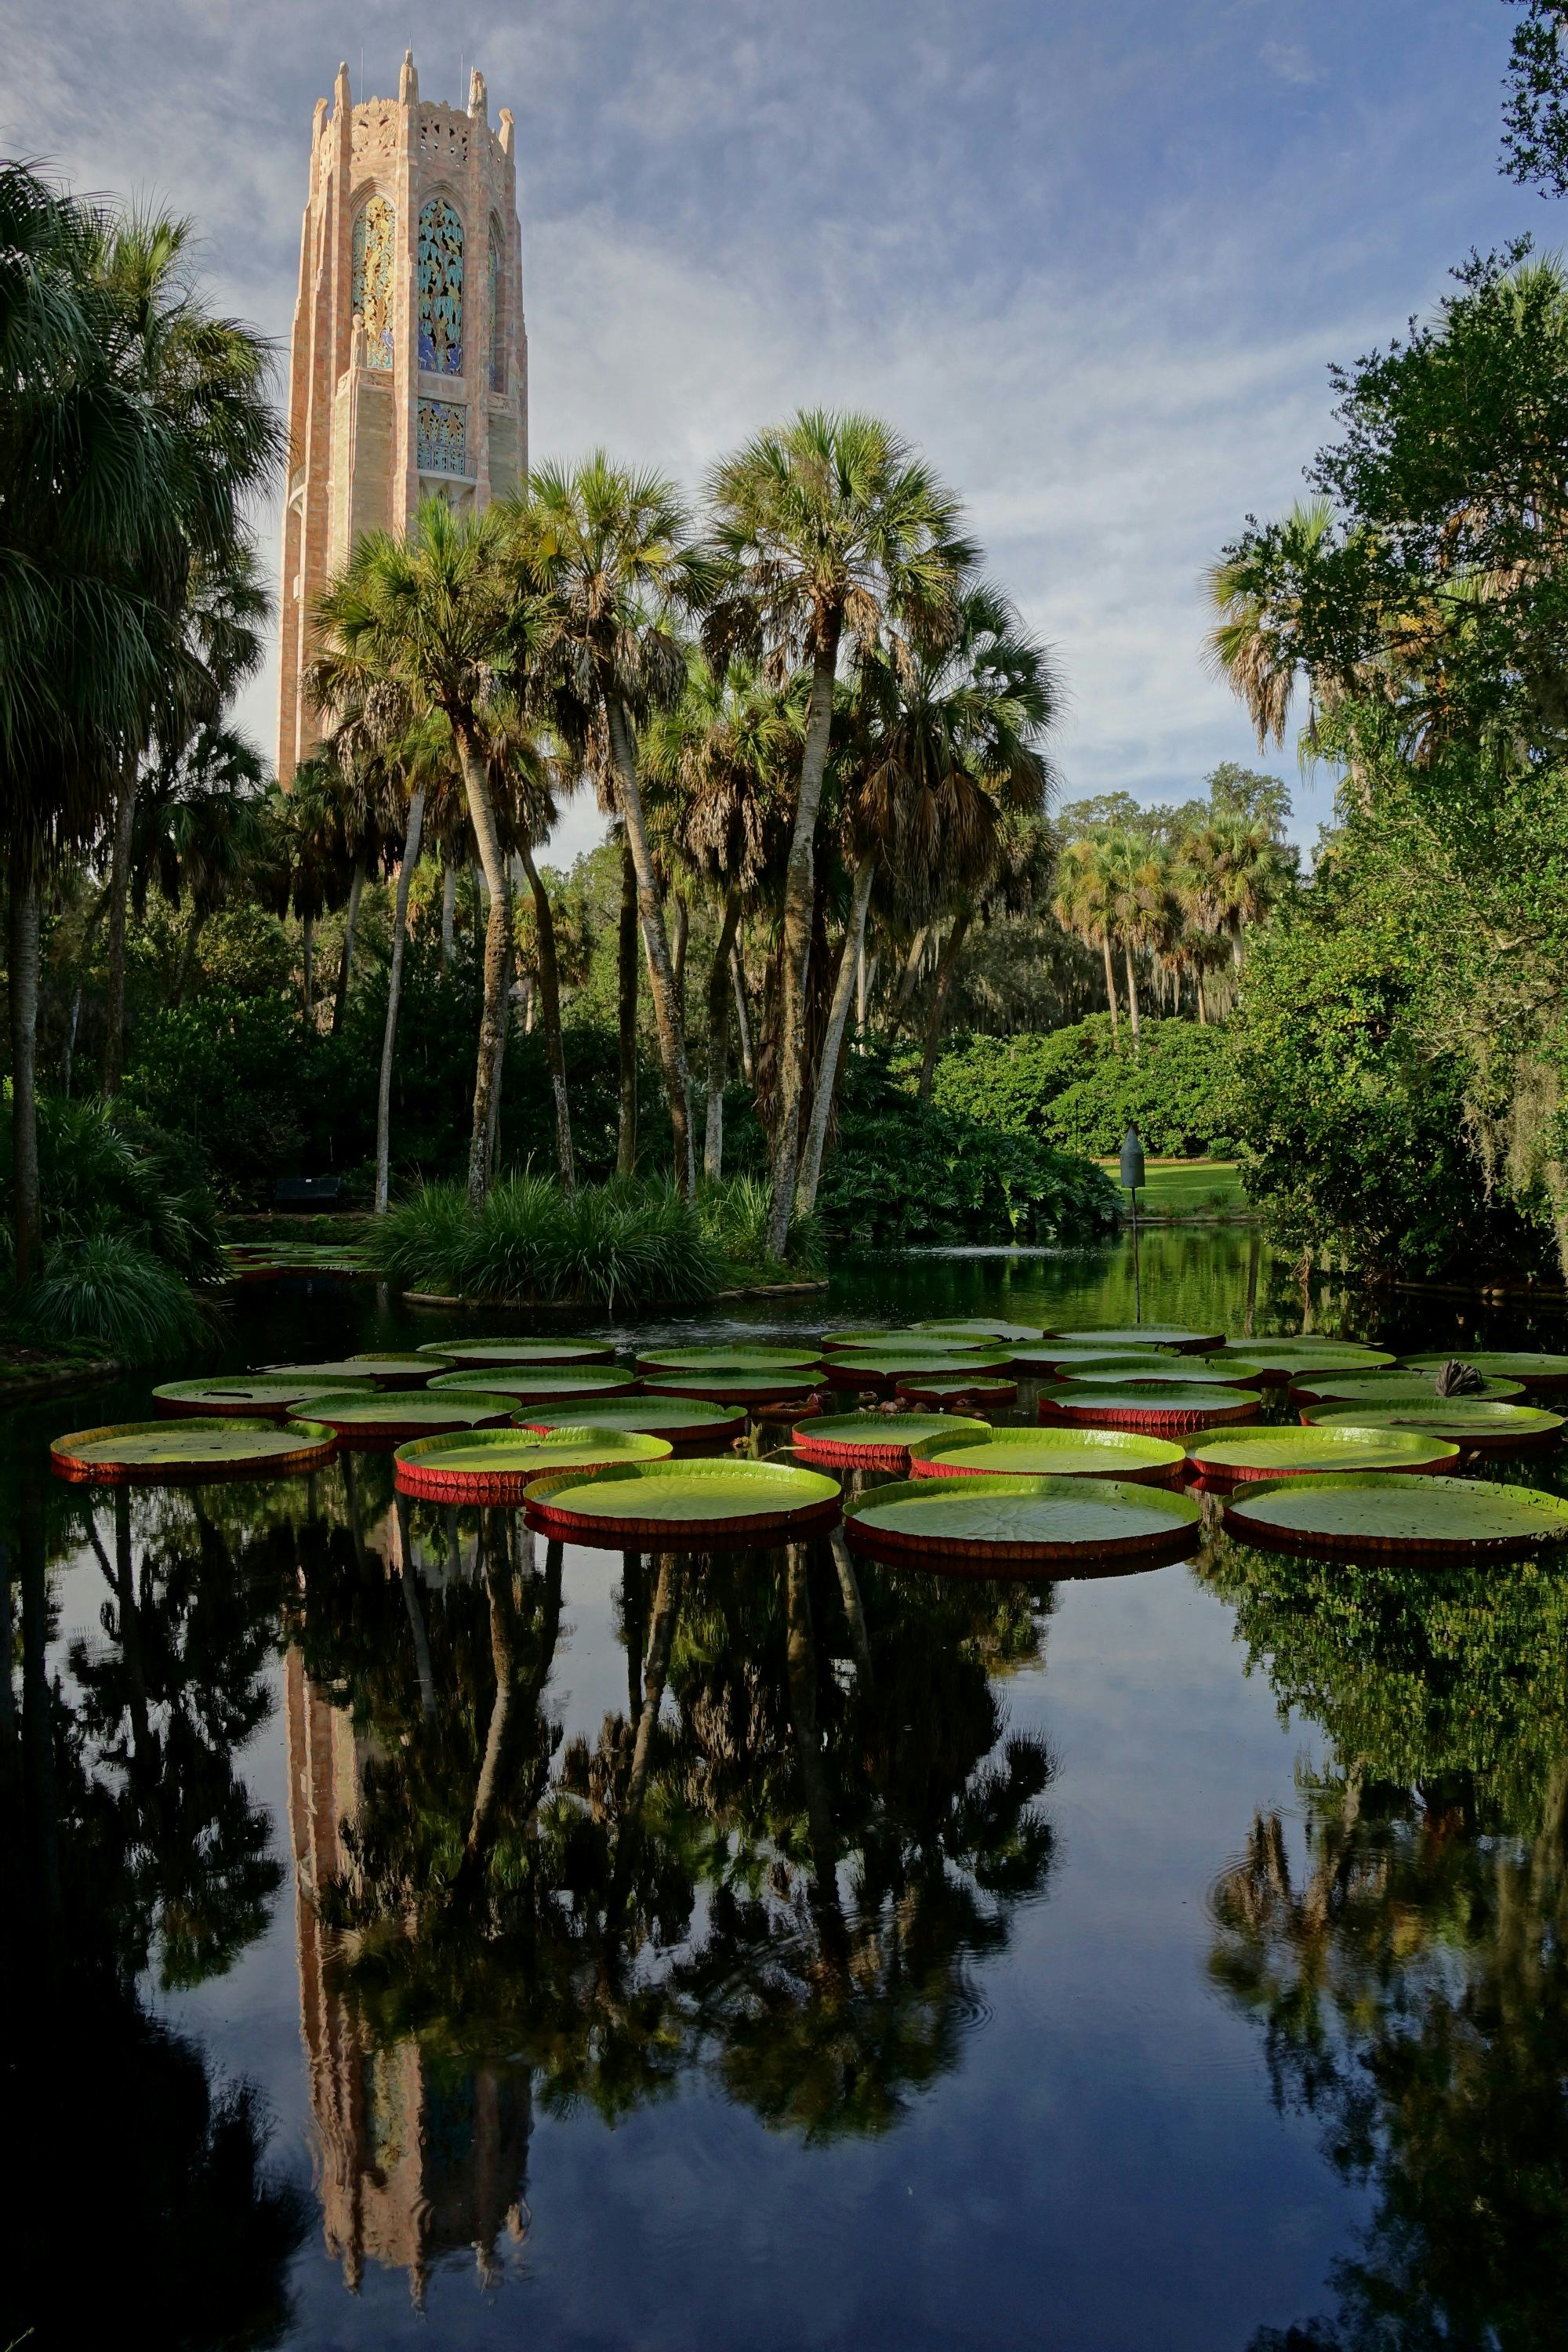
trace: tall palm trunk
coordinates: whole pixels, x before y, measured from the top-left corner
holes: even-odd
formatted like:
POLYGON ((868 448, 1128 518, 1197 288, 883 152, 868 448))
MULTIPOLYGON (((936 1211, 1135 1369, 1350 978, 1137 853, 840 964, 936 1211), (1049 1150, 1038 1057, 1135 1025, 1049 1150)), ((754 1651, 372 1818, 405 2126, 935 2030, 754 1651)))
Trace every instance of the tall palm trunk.
POLYGON ((453 729, 462 769, 468 809, 489 897, 483 968, 483 997, 473 1100, 468 1189, 469 1206, 479 1209, 488 1194, 493 1131, 492 1101, 497 1088, 507 1022, 510 955, 509 899, 493 802, 484 760, 466 728, 453 729))
POLYGON ((61 1076, 61 1094, 68 1100, 71 1093, 74 1050, 79 1030, 88 966, 98 926, 110 907, 110 887, 106 885, 89 912, 78 950, 76 978, 62 1057, 61 1076))
POLYGON ((940 958, 927 1018, 923 1056, 918 1088, 919 1098, 930 1098, 950 987, 973 919, 973 908, 966 903, 956 912, 940 958))
POLYGON ((110 877, 106 1029, 101 1087, 107 1096, 119 1092, 123 1066, 129 883, 135 814, 139 790, 139 764, 133 758, 123 774, 116 809, 110 877))
POLYGON ((664 913, 644 821, 630 721, 622 701, 606 682, 605 698, 616 800, 637 877, 639 914, 647 952, 661 1060, 672 1124, 676 1183, 682 1195, 690 1199, 696 1188, 689 1074, 664 913))
POLYGON ((374 1213, 384 1215, 388 1209, 392 1085, 406 937, 408 903, 412 878, 418 858, 426 801, 426 788, 422 782, 410 794, 404 845, 396 883, 387 1002, 378 1086, 376 1167, 374 1213))
POLYGON ((1101 936, 1108 1003, 1111 1022, 1113 1046, 1119 1046, 1120 1032, 1120 1020, 1118 1001, 1115 984, 1110 935, 1108 929, 1101 936))
POLYGON ((636 1168, 637 1128, 637 1012, 639 985, 637 877, 628 844, 624 838, 621 846, 621 897, 617 946, 618 1093, 616 1173, 629 1176, 636 1168))
POLYGON ((894 1034, 902 1025, 916 983, 930 933, 930 926, 922 924, 918 928, 910 946, 894 994, 890 1010, 889 1029, 894 1034))
POLYGON ((875 875, 875 857, 868 855, 857 866, 849 916, 820 1056, 810 1120, 795 1203, 796 1213, 806 1214, 813 1210, 820 1180, 826 1134, 851 1002, 856 991, 868 908, 875 875))
POLYGON ((755 1068, 739 941, 737 938, 732 952, 731 966, 743 1078, 747 1086, 755 1087, 755 1068))
POLYGON ((576 1181, 563 1051, 556 939, 549 898, 535 864, 531 845, 523 843, 520 856, 532 896, 538 947, 539 989, 546 1053, 554 1102, 559 1168, 563 1190, 569 1196, 576 1192, 576 1181))
POLYGON ((457 868, 448 860, 443 863, 441 928, 440 974, 443 981, 447 977, 453 956, 457 883, 457 868))
POLYGON ((741 892, 733 888, 727 893, 721 929, 711 961, 707 992, 709 1066, 702 1171, 707 1181, 717 1181, 721 1175, 723 1142, 723 1099, 728 1073, 730 998, 732 954, 742 910, 741 892))
POLYGON ((816 644, 797 800, 785 877, 783 908, 778 1061, 778 1101, 773 1154, 772 1201, 766 1244, 771 1256, 783 1261, 795 1200, 805 1073, 807 995, 816 898, 815 843, 829 740, 841 619, 836 611, 826 624, 816 644))
POLYGON ((673 897, 673 916, 671 943, 671 963, 679 1018, 684 1034, 687 1013, 686 978, 687 957, 689 937, 689 908, 684 895, 676 892, 673 897))
POLYGON ((1140 1011, 1131 945, 1130 941, 1123 941, 1124 965, 1128 993, 1131 1028, 1134 1060, 1141 1058, 1140 1011))
POLYGON ((15 1267, 17 1284, 26 1284, 38 1273, 42 1254, 41 1205, 37 1132, 36 1065, 40 940, 40 887, 37 863, 26 844, 14 843, 10 853, 8 982, 13 1102, 13 1166, 15 1267))
POLYGON ((1195 976, 1196 1005, 1199 1025, 1207 1026, 1206 1000, 1203 975, 1200 970, 1195 976))
POLYGON ((358 919, 365 877, 363 856, 356 854, 351 875, 350 887, 344 919, 344 929, 331 1016, 331 1034, 335 1036, 340 1033, 345 1012, 354 954, 358 919))

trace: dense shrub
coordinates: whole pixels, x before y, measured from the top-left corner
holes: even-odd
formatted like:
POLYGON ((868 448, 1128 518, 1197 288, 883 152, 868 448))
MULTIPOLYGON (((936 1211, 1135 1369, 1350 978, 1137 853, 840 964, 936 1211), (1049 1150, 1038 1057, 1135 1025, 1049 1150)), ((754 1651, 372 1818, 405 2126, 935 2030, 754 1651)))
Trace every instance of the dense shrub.
POLYGON ((1100 1014, 1044 1035, 975 1036, 944 1053, 937 1067, 931 1094, 942 1108, 987 1125, 1038 1138, 1070 1150, 1101 1156, 1116 1152, 1129 1124, 1136 1123, 1147 1151, 1164 1155, 1226 1157, 1234 1149, 1230 1086, 1232 1060, 1227 1033, 1184 1020, 1145 1020, 1139 1056, 1134 1059, 1125 1022, 1119 1048, 1113 1042, 1109 1015, 1100 1014))
POLYGON ((722 1280, 722 1261, 704 1232, 698 1209, 669 1188, 625 1180, 583 1188, 569 1200, 552 1179, 526 1172, 498 1182, 479 1212, 470 1211, 463 1189, 456 1183, 428 1184, 373 1227, 367 1247, 378 1271, 409 1288, 443 1291, 468 1297, 537 1303, 591 1303, 610 1309, 649 1304, 696 1303, 711 1296, 722 1280))
POLYGON ((1026 1133, 990 1125, 938 1103, 921 1101, 892 1079, 883 1061, 868 1055, 850 1058, 840 1101, 838 1143, 825 1167, 816 1211, 827 1235, 887 1245, 961 1241, 1044 1241, 1087 1236, 1114 1227, 1121 1215, 1119 1196, 1103 1171, 1026 1133))

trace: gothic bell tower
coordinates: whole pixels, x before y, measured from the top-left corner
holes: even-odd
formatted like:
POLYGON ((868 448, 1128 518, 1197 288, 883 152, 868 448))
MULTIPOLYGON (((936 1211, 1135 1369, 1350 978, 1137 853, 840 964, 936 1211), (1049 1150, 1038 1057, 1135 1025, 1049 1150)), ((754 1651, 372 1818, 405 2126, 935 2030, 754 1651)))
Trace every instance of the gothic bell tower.
POLYGON ((527 348, 523 319, 513 116, 504 108, 491 131, 483 75, 472 72, 467 110, 421 100, 411 50, 403 60, 397 99, 352 102, 346 66, 340 66, 332 100, 316 104, 290 357, 289 486, 283 523, 278 773, 284 783, 317 741, 315 719, 300 681, 310 652, 314 603, 361 533, 381 528, 401 533, 421 498, 434 491, 474 508, 515 490, 527 474, 527 348))

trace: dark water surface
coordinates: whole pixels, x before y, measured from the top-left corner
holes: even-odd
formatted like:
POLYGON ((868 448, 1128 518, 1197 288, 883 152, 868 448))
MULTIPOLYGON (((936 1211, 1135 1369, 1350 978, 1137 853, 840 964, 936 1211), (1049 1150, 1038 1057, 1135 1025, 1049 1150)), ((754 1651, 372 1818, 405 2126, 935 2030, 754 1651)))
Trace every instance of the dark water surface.
MULTIPOLYGON (((99 2342, 110 2326, 178 2343, 587 2347, 1041 2345, 1100 2352, 1557 2347, 1568 2326, 1568 1567, 1405 1571, 1284 1560, 1210 1538, 1189 1564, 1099 1580, 980 1583, 862 1567, 863 1643, 830 1547, 705 1559, 547 1547, 514 1514, 392 1509, 390 1463, 370 1456, 275 1485, 84 1496, 47 1477, 49 1435, 143 1412, 151 1377, 9 1417, 4 1502, 10 1613, 6 2139, 12 2160, 0 2344, 99 2342)), ((1124 1251, 863 1261, 819 1297, 616 1327, 617 1338, 828 1328, 853 1317, 999 1313, 1024 1323, 1130 1319, 1132 1270, 1124 1251)), ((1302 1298, 1245 1229, 1147 1236, 1142 1271, 1145 1317, 1261 1332, 1300 1328, 1302 1298)), ((241 1296, 223 1349, 226 1368, 442 1337, 458 1318, 321 1283, 241 1296)), ((1312 1302, 1317 1326, 1393 1342, 1563 1345, 1561 1323, 1343 1294, 1312 1302)), ((1561 1486, 1551 1461, 1491 1473, 1561 1486)))

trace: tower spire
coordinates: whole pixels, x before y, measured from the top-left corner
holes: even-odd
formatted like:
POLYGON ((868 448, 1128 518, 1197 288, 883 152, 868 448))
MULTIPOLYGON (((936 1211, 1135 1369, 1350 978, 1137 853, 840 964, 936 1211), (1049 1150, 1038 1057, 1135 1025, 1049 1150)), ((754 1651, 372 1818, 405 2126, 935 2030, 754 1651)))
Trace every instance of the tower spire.
POLYGON ((417 73, 415 66, 412 47, 405 49, 399 79, 399 102, 405 106, 417 105, 419 96, 417 73))

